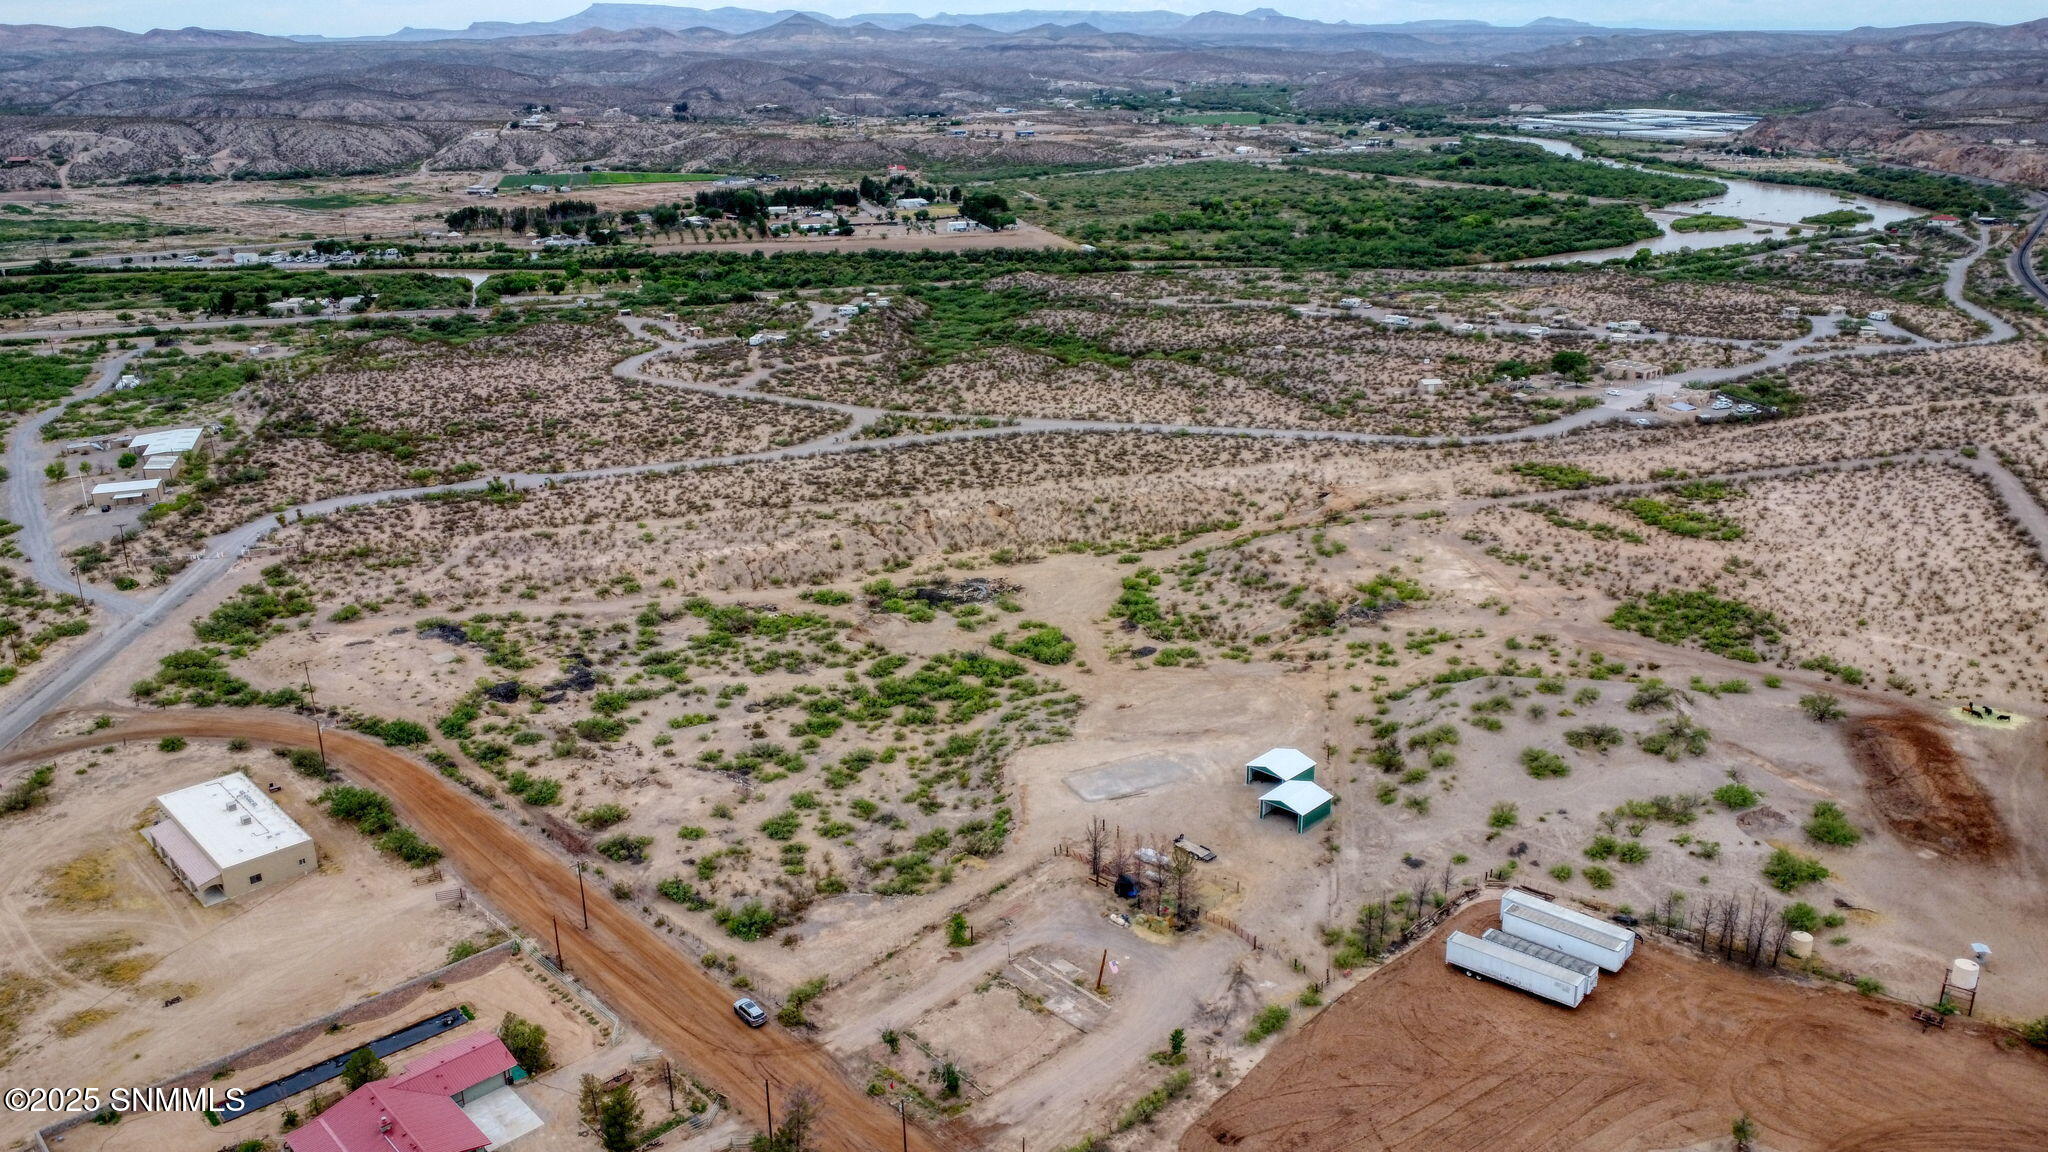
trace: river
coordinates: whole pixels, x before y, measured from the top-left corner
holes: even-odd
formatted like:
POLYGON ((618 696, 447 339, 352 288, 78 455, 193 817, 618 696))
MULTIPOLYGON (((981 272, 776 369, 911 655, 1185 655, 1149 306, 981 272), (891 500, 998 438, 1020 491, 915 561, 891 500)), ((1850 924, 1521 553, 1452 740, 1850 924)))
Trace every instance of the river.
MULTIPOLYGON (((1671 173, 1710 179, 1728 186, 1724 195, 1644 211, 1646 216, 1662 230, 1659 236, 1612 248, 1555 255, 1516 263, 1592 263, 1627 257, 1644 248, 1659 253, 1742 244, 1784 235, 1787 228, 1807 217, 1847 208, 1870 214, 1874 220, 1861 227, 1878 228, 1927 213, 1922 208, 1819 188, 1761 182, 1715 174, 1671 173), (1729 215, 1750 222, 1749 228, 1686 233, 1670 230, 1672 220, 1703 214, 1729 215)), ((1555 154, 1650 171, 1658 170, 1604 158, 1590 157, 1577 145, 1551 138, 1505 136, 1497 138, 1535 145, 1555 154)))

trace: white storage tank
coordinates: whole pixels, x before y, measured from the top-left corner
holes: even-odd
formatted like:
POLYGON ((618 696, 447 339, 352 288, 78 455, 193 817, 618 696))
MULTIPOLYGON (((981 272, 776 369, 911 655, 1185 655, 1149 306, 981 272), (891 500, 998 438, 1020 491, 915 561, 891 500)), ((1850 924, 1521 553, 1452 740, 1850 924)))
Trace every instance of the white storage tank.
POLYGON ((1952 987, 1966 991, 1973 991, 1977 988, 1980 976, 1980 966, 1974 959, 1960 958, 1952 961, 1949 982, 1952 987))
POLYGON ((1583 974, 1517 951, 1504 945, 1455 931, 1446 942, 1446 962, 1470 974, 1503 983, 1568 1007, 1577 1007, 1591 989, 1592 979, 1583 974))
POLYGON ((1589 982, 1588 992, 1596 990, 1600 971, 1596 965, 1540 944, 1514 936, 1499 929, 1488 929, 1482 934, 1482 939, 1576 972, 1588 978, 1589 982))
POLYGON ((1618 972, 1634 950, 1636 935, 1633 931, 1598 919, 1515 889, 1508 889, 1503 893, 1501 906, 1502 930, 1510 934, 1557 950, 1590 962, 1609 972, 1618 972))
POLYGON ((1808 932, 1795 930, 1787 936, 1787 951, 1795 959, 1807 959, 1813 954, 1814 946, 1814 936, 1808 932))

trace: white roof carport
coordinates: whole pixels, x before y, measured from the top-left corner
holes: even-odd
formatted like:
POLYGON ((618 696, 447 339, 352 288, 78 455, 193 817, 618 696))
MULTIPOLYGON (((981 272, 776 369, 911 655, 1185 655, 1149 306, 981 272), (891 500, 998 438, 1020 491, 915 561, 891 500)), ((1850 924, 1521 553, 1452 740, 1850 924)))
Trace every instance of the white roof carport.
POLYGON ((1302 778, 1282 783, 1259 797, 1259 819, 1276 810, 1294 815, 1297 833, 1303 832, 1330 814, 1334 798, 1332 794, 1314 782, 1302 778))
POLYGON ((1246 783, 1254 783, 1261 779, 1282 783, 1299 779, 1314 780, 1316 762, 1298 749, 1287 747, 1276 747, 1246 763, 1246 783))

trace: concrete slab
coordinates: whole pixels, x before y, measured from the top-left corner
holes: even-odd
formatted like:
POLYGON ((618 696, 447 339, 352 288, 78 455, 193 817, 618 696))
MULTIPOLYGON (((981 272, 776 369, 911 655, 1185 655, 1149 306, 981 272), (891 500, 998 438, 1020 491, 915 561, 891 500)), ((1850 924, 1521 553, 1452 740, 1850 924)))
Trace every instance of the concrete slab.
POLYGON ((542 1127, 544 1121, 512 1088, 495 1090, 463 1107, 464 1112, 489 1141, 487 1152, 493 1152, 542 1127))
POLYGON ((1071 774, 1065 778, 1067 785, 1082 801, 1091 803, 1134 795, 1173 783, 1194 773, 1192 766, 1170 758, 1148 754, 1130 758, 1071 774))

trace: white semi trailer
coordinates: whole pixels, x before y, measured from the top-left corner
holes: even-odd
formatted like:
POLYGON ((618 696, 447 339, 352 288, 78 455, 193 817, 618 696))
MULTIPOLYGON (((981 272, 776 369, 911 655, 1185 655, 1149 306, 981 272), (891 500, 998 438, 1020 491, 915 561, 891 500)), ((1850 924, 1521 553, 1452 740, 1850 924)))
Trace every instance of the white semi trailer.
POLYGON ((1567 1007, 1577 1007, 1592 989, 1593 979, 1583 973, 1537 958, 1496 942, 1454 931, 1446 942, 1446 962, 1470 974, 1512 986, 1567 1007))
POLYGON ((1486 929, 1481 939, 1504 946, 1526 955, 1554 964, 1585 976, 1590 981, 1588 993, 1598 989, 1600 969, 1592 963, 1545 946, 1512 935, 1499 929, 1486 929))
POLYGON ((1503 892, 1501 904, 1501 929, 1510 934, 1590 962, 1608 972, 1618 972, 1632 953, 1637 937, 1633 931, 1514 889, 1503 892))

